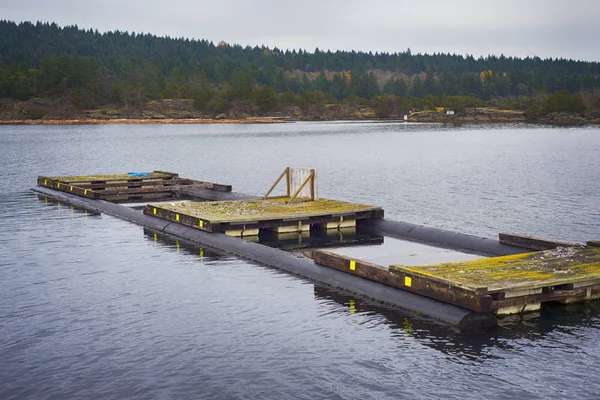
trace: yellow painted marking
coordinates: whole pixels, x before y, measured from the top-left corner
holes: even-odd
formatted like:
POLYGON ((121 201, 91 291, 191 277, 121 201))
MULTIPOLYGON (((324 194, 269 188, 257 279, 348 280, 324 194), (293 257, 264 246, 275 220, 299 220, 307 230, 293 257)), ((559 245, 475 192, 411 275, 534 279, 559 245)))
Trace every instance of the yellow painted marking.
POLYGON ((153 214, 156 215, 157 214, 157 210, 155 207, 153 210, 153 214))
POLYGON ((44 180, 44 186, 48 185, 47 184, 47 180, 44 180))
POLYGON ((354 260, 350 260, 350 270, 355 271, 356 269, 356 262, 354 260))
POLYGON ((405 276, 404 282, 405 286, 410 287, 412 286, 412 278, 407 276, 405 276))
POLYGON ((88 214, 87 210, 84 210, 84 214, 87 218, 88 214))
POLYGON ((203 228, 203 220, 199 220, 199 227, 202 228, 203 228))
POLYGON ((60 183, 57 183, 57 188, 60 188, 60 183))
POLYGON ((178 253, 180 250, 180 244, 178 240, 176 240, 176 249, 178 253))
POLYGON ((350 299, 352 300, 349 300, 349 309, 350 313, 355 314, 357 313, 355 300, 354 299, 350 299))
POLYGON ((154 241, 157 242, 158 238, 158 236, 155 232, 153 236, 154 237, 154 241))
POLYGON ((180 219, 180 215, 178 214, 176 214, 176 221, 178 221, 179 223, 180 219))
POLYGON ((87 195, 87 190, 84 190, 84 195, 87 195))
POLYGON ((73 190, 73 188, 71 185, 70 187, 70 192, 74 191, 73 190))
POLYGON ((204 258, 204 249, 202 248, 199 249, 199 254, 201 258, 204 258))

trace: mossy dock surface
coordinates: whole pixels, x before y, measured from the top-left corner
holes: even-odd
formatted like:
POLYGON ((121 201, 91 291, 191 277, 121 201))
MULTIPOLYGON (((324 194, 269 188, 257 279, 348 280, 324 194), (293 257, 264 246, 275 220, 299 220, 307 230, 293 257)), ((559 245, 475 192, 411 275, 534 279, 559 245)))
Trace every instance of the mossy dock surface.
POLYGON ((207 202, 187 202, 157 205, 161 208, 209 220, 213 222, 234 222, 292 218, 307 217, 321 215, 335 215, 380 209, 377 207, 327 199, 320 199, 315 201, 296 199, 289 204, 289 198, 270 198, 265 199, 207 202))
POLYGON ((153 171, 140 173, 135 172, 112 174, 102 174, 67 176, 38 176, 38 185, 70 193, 83 197, 106 200, 111 202, 152 201, 180 198, 177 191, 184 190, 204 189, 209 188, 217 191, 228 192, 232 190, 231 185, 225 185, 211 182, 199 181, 180 177, 177 173, 162 171, 153 171))
POLYGON ((600 299, 600 248, 592 246, 579 246, 575 247, 561 247, 550 250, 506 256, 417 266, 391 265, 387 267, 325 251, 313 251, 313 259, 319 264, 453 304, 478 312, 491 312, 498 315, 515 314, 538 310, 544 302, 572 303, 600 299))
POLYGON ((280 233, 296 231, 307 231, 311 225, 318 225, 327 229, 334 229, 355 226, 356 219, 373 218, 383 218, 383 210, 378 207, 322 198, 316 201, 301 199, 295 199, 292 203, 288 197, 275 198, 208 202, 186 202, 166 204, 149 204, 144 213, 212 232, 222 232, 238 236, 258 234, 259 229, 275 230, 280 233))
POLYGON ((144 181, 156 179, 173 178, 177 178, 179 174, 160 171, 154 171, 138 175, 134 175, 130 173, 112 174, 99 174, 91 175, 69 176, 54 176, 46 178, 56 181, 67 183, 84 183, 99 182, 122 181, 130 181, 134 180, 137 181, 142 180, 144 181))
POLYGON ((600 248, 590 247, 559 247, 558 249, 498 257, 494 257, 413 267, 398 265, 391 265, 389 270, 398 272, 403 271, 429 277, 435 277, 466 288, 486 288, 488 292, 518 290, 567 284, 579 285, 600 283, 600 248))

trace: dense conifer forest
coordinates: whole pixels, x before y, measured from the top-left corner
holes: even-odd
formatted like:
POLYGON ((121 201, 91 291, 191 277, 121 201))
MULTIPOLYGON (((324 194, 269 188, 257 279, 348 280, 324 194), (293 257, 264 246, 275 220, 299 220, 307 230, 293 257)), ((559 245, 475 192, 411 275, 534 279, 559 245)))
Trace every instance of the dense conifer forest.
POLYGON ((410 49, 393 54, 349 51, 330 51, 240 46, 223 42, 215 43, 204 40, 192 40, 118 31, 102 33, 73 26, 61 27, 53 23, 16 23, 4 20, 0 24, 0 98, 24 101, 34 98, 47 98, 69 103, 76 109, 94 109, 110 104, 129 109, 136 109, 151 101, 163 99, 193 99, 194 108, 209 115, 227 114, 233 108, 242 106, 254 114, 266 114, 278 108, 293 105, 308 114, 325 104, 370 104, 381 118, 409 111, 445 107, 460 111, 467 107, 492 105, 504 108, 526 110, 531 114, 558 111, 580 112, 600 107, 600 63, 561 59, 519 58, 492 55, 478 58, 453 54, 413 54, 410 49))

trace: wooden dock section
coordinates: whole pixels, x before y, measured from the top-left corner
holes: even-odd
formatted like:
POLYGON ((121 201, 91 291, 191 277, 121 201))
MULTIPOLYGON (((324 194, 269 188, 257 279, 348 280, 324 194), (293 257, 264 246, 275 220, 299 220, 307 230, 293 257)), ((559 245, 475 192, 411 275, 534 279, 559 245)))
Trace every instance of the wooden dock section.
POLYGON ((550 250, 499 257, 494 257, 467 261, 416 266, 391 265, 387 267, 321 250, 313 251, 313 258, 318 264, 446 302, 477 312, 489 312, 499 315, 519 314, 540 309, 541 303, 547 302, 576 303, 600 298, 600 248, 595 246, 578 246, 576 247, 560 247, 550 250))
POLYGON ((541 238, 534 236, 515 233, 503 233, 499 233, 499 243, 521 247, 533 250, 550 250, 559 247, 571 247, 581 245, 581 243, 577 243, 551 239, 541 238))
POLYGON ((143 213, 210 232, 219 232, 234 236, 257 236, 260 230, 269 230, 278 233, 288 233, 309 231, 312 225, 325 229, 336 229, 354 227, 358 219, 375 218, 383 218, 384 212, 380 207, 376 207, 326 199, 313 200, 297 199, 292 202, 286 197, 275 198, 209 202, 187 202, 167 204, 148 204, 143 213))
POLYGON ((89 198, 117 202, 156 200, 164 200, 176 197, 179 191, 199 189, 210 189, 223 192, 231 192, 231 185, 226 185, 180 177, 177 173, 161 171, 155 171, 147 173, 110 174, 97 175, 75 176, 38 176, 38 185, 89 198))

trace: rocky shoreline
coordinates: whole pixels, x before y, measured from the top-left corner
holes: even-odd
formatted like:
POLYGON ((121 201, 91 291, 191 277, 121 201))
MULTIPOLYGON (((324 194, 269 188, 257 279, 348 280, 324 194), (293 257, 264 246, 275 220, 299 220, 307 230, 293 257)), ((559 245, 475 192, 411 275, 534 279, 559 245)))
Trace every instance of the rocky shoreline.
MULTIPOLYGON (((297 106, 292 105, 278 108, 265 115, 256 115, 250 110, 241 106, 233 107, 227 114, 207 115, 194 110, 192 101, 188 99, 152 101, 147 104, 141 109, 124 109, 114 106, 91 110, 76 110, 68 103, 38 98, 22 102, 0 98, 0 125, 66 125, 89 124, 198 124, 215 123, 224 124, 277 123, 292 121, 329 121, 350 120, 359 121, 364 120, 399 121, 403 120, 404 115, 393 115, 388 118, 378 118, 376 110, 367 105, 349 105, 329 104, 319 108, 312 107, 302 110, 297 106)), ((561 112, 544 115, 527 115, 524 111, 477 107, 465 109, 452 115, 441 109, 421 111, 409 113, 406 121, 411 122, 459 124, 495 123, 529 123, 559 125, 600 125, 600 111, 590 111, 582 114, 561 112)))
POLYGON ((575 126, 584 125, 600 125, 600 113, 596 112, 587 112, 583 114, 562 112, 558 113, 553 113, 542 116, 527 116, 523 111, 483 108, 468 109, 457 115, 448 115, 443 112, 433 111, 425 111, 413 113, 408 117, 408 121, 413 122, 452 123, 468 124, 471 123, 528 123, 558 125, 571 125, 575 126))
POLYGON ((280 123, 285 121, 279 119, 266 119, 262 118, 250 119, 213 119, 195 118, 175 119, 171 118, 159 119, 141 119, 137 118, 123 119, 87 119, 30 119, 8 120, 0 120, 0 125, 78 125, 113 124, 213 124, 217 123, 222 124, 240 124, 273 123, 280 123))

